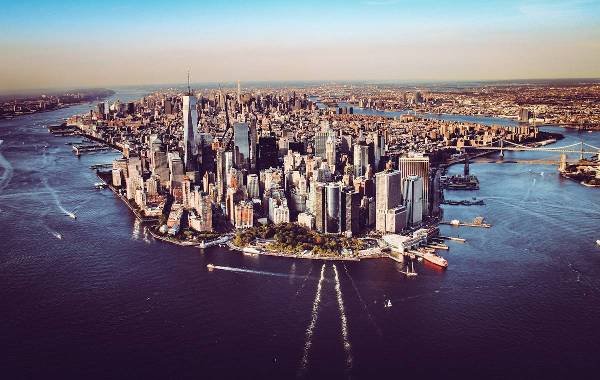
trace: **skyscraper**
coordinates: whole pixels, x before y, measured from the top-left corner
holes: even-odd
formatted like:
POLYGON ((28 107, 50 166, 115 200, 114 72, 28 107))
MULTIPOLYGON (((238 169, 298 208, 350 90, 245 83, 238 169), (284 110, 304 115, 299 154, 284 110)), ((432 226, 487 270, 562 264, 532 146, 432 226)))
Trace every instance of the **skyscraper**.
POLYGON ((354 175, 357 177, 366 175, 367 170, 369 163, 369 147, 366 145, 356 144, 358 145, 354 145, 353 153, 353 157, 354 175))
POLYGON ((342 229, 341 222, 341 186, 336 183, 331 183, 326 185, 326 202, 325 231, 328 233, 341 233, 342 229))
POLYGON ((404 185, 404 179, 410 176, 419 176, 422 180, 422 204, 421 208, 423 217, 429 215, 429 176, 430 164, 429 157, 418 154, 411 154, 410 156, 399 158, 399 169, 401 173, 403 183, 404 185))
POLYGON ((423 212, 422 207, 423 181, 421 177, 415 175, 404 178, 403 185, 403 193, 404 203, 406 207, 407 219, 407 224, 410 226, 415 226, 421 223, 423 212))
POLYGON ((233 127, 234 131, 234 141, 235 153, 234 157, 236 166, 241 169, 248 169, 250 160, 250 131, 248 123, 234 123, 233 127))
POLYGON ((257 163, 258 169, 265 169, 278 166, 278 152, 277 141, 276 137, 272 136, 261 136, 259 139, 258 154, 258 158, 257 163))
POLYGON ((247 177, 247 182, 248 196, 252 199, 260 198, 259 197, 260 192, 259 189, 259 178, 257 174, 249 174, 247 177))
POLYGON ((330 167, 332 173, 335 172, 336 166, 336 140, 334 136, 330 135, 327 140, 326 143, 326 153, 325 157, 330 167))
POLYGON ((322 158, 326 158, 326 145, 329 138, 331 137, 335 139, 336 135, 335 131, 328 129, 326 130, 315 133, 314 143, 315 145, 314 155, 322 158))
POLYGON ((196 170, 196 163, 195 161, 197 153, 196 139, 195 139, 198 122, 198 115, 196 107, 196 97, 192 95, 189 85, 189 74, 188 76, 188 91, 187 95, 183 96, 183 120, 184 126, 183 130, 184 138, 184 165, 186 171, 192 171, 196 170))
POLYGON ((342 196, 341 229, 347 234, 351 236, 357 234, 359 231, 359 212, 361 196, 351 188, 347 188, 342 191, 342 196))
POLYGON ((376 181, 376 230, 382 232, 390 232, 386 222, 388 211, 398 207, 401 205, 401 173, 396 170, 387 170, 382 172, 377 173, 375 177, 376 181))
POLYGON ((325 218, 326 218, 325 211, 326 198, 325 193, 325 185, 322 183, 313 183, 314 199, 314 210, 313 210, 315 217, 315 227, 317 231, 321 232, 325 232, 325 225, 326 227, 325 218))

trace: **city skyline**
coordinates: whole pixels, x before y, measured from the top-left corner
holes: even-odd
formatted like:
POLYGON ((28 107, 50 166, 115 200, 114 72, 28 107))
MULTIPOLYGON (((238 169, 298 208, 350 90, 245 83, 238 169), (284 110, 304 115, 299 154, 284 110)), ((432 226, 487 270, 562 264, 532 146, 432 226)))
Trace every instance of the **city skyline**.
POLYGON ((27 4, 6 4, 0 20, 4 29, 0 43, 5 54, 0 62, 0 79, 2 92, 25 89, 180 83, 187 70, 192 70, 193 82, 362 80, 420 81, 528 79, 533 78, 592 78, 600 76, 600 1, 494 1, 483 4, 471 1, 459 1, 449 5, 431 1, 418 4, 402 1, 365 0, 348 2, 330 1, 324 4, 308 1, 301 4, 267 1, 242 2, 232 1, 225 4, 179 2, 177 6, 155 2, 89 2, 84 4, 40 1, 27 4))

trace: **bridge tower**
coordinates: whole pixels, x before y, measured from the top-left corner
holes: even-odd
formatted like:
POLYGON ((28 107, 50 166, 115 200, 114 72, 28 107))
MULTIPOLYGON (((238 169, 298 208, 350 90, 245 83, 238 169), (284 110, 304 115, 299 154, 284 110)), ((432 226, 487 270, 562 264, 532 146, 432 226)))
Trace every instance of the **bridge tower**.
POLYGON ((503 149, 504 143, 504 139, 501 139, 500 142, 500 152, 499 156, 501 160, 502 159, 504 158, 504 153, 503 149))
POLYGON ((584 153, 583 155, 584 149, 584 144, 583 139, 580 144, 580 160, 583 160, 584 158, 584 153))
POLYGON ((559 172, 563 172, 566 171, 567 161, 567 157, 565 153, 562 153, 560 156, 559 172))

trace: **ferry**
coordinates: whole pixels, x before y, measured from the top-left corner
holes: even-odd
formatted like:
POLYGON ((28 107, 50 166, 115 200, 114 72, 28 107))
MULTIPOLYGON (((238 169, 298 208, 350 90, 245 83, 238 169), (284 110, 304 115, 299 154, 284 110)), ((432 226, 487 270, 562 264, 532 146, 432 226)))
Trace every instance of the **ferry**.
POLYGON ((215 269, 215 267, 212 263, 208 263, 210 264, 207 264, 207 268, 210 272, 211 271, 215 269))
POLYGON ((423 259, 431 263, 441 267, 443 268, 447 268, 448 264, 447 260, 441 257, 431 253, 427 252, 422 252, 422 255, 423 259))
POLYGON ((260 253, 261 252, 257 249, 252 247, 244 247, 242 250, 243 254, 249 256, 254 256, 260 253))

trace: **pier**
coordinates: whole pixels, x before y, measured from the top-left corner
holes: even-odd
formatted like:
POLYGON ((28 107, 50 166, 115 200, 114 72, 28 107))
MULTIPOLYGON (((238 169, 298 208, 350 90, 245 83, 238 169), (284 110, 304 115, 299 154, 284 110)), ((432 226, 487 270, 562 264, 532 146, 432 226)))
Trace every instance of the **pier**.
POLYGON ((461 243, 465 243, 466 241, 466 239, 458 237, 441 236, 440 234, 439 238, 442 239, 454 241, 460 242, 461 243))
POLYGON ((466 222, 461 222, 457 220, 454 220, 450 221, 440 221, 439 223, 441 224, 455 226, 475 227, 484 228, 490 228, 491 224, 481 222, 477 222, 475 221, 470 223, 466 222))
POLYGON ((106 163, 102 164, 98 164, 92 165, 91 164, 90 169, 94 170, 107 169, 112 169, 113 165, 112 163, 106 163))
POLYGON ((97 144, 81 144, 77 145, 73 145, 73 150, 76 155, 79 156, 83 153, 91 152, 100 151, 110 150, 111 148, 105 145, 97 144))

